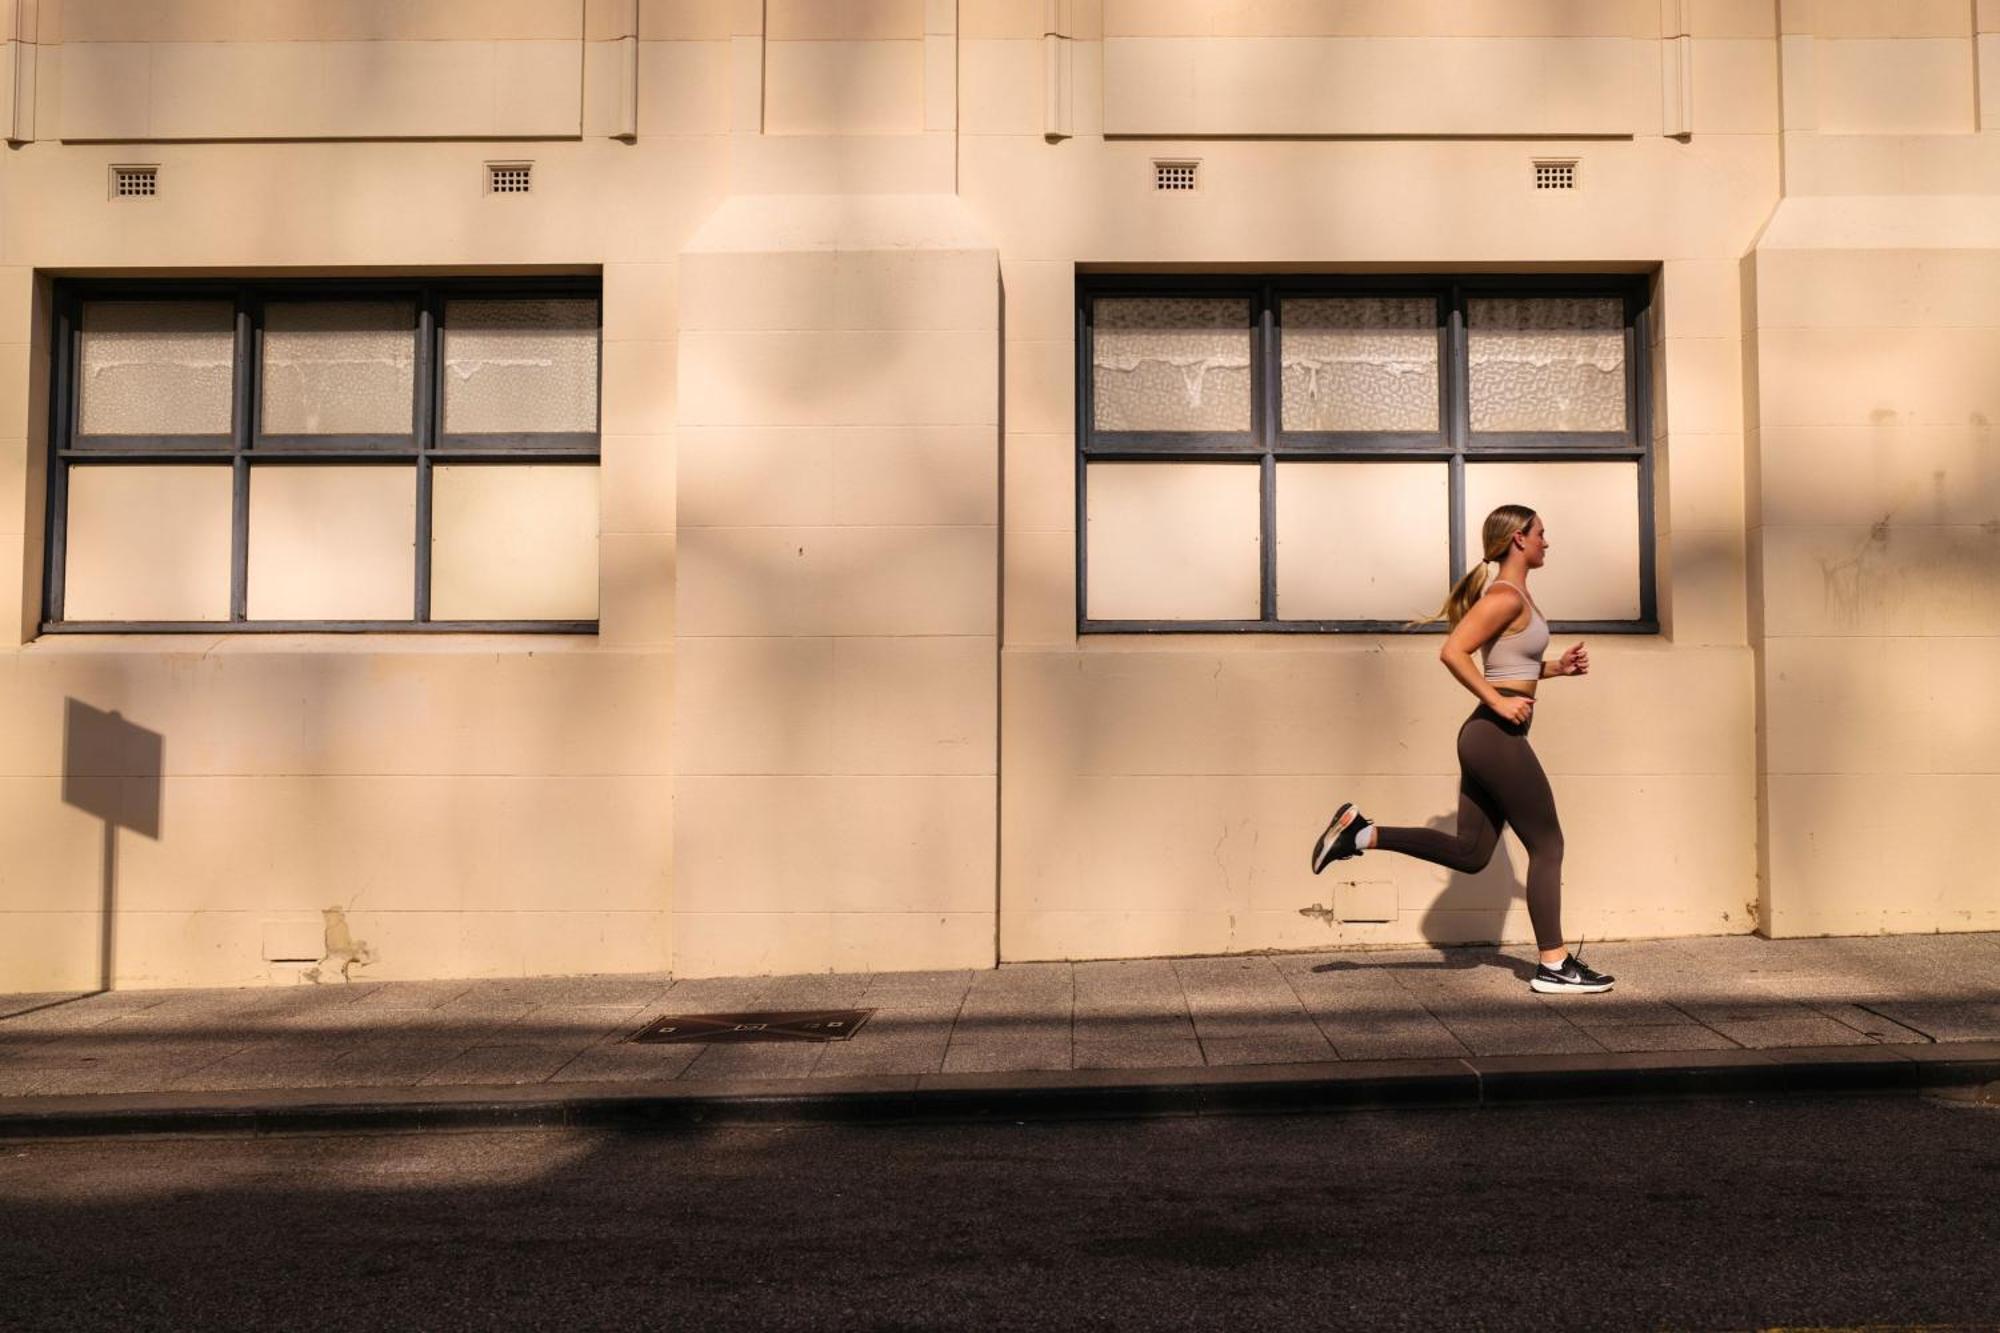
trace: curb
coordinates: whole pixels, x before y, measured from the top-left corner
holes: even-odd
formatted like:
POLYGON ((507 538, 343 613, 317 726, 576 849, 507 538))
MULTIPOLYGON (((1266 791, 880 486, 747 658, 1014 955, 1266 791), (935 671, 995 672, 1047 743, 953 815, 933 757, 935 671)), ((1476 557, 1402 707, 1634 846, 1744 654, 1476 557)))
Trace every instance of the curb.
POLYGON ((1758 1095, 1904 1093, 1973 1088, 2000 1081, 2000 1041, 1905 1046, 1600 1055, 1509 1056, 1182 1069, 869 1076, 819 1080, 777 1079, 598 1084, 124 1094, 0 1100, 0 1140, 206 1133, 257 1134, 343 1131, 599 1127, 667 1129, 744 1124, 810 1124, 1098 1118, 1496 1106, 1540 1103, 1758 1095))

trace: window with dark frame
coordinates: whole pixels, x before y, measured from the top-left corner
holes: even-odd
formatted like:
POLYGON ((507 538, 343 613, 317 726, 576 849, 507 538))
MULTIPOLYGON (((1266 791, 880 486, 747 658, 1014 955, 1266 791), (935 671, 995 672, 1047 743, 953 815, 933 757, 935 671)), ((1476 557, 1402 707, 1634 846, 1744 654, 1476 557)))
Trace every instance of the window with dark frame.
POLYGON ((44 632, 476 631, 596 633, 597 468, 600 455, 601 284, 594 278, 423 281, 65 282, 55 288, 44 632))
POLYGON ((1647 282, 1643 276, 1246 276, 1084 275, 1078 279, 1077 607, 1079 633, 1441 631, 1441 624, 1412 624, 1435 612, 1449 586, 1480 558, 1478 525, 1495 505, 1519 501, 1542 508, 1561 551, 1537 583, 1558 632, 1656 633, 1647 282))

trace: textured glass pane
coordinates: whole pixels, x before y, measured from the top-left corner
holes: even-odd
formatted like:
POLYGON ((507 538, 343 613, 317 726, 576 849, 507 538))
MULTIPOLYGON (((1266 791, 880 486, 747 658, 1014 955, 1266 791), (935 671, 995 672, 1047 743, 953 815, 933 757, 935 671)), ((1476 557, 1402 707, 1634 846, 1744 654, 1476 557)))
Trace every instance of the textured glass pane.
POLYGON ((248 612, 251 619, 408 620, 414 615, 416 466, 406 465, 348 466, 271 465, 255 468, 250 477, 248 612))
POLYGON ((410 434, 414 425, 415 306, 407 302, 312 302, 275 304, 266 307, 263 343, 262 431, 272 434, 410 434))
POLYGON ((1511 298, 1473 299, 1468 302, 1470 419, 1474 431, 1616 431, 1626 427, 1623 302, 1615 297, 1602 298, 1511 298))
POLYGON ((1438 429, 1438 363, 1435 301, 1430 298, 1365 297, 1285 300, 1282 304, 1282 429, 1298 431, 1430 431, 1438 429))
POLYGON ((1253 463, 1106 463, 1090 465, 1087 475, 1087 610, 1091 618, 1161 620, 1256 619, 1260 613, 1260 469, 1253 463))
POLYGON ((229 464, 168 466, 138 465, 76 466, 69 471, 64 616, 71 620, 154 620, 227 621, 230 611, 233 480, 229 464))
POLYGON ((1431 613, 1443 599, 1449 583, 1449 470, 1443 463, 1280 463, 1276 467, 1277 608, 1280 618, 1291 620, 1412 620, 1431 613))
POLYGON ((1548 617, 1559 620, 1636 619, 1640 612, 1638 464, 1625 462, 1471 463, 1465 468, 1465 527, 1467 551, 1478 552, 1480 533, 1487 514, 1504 503, 1532 507, 1542 518, 1550 542, 1545 565, 1534 573, 1531 593, 1548 617))
POLYGON ((1093 382, 1095 427, 1107 431, 1242 431, 1250 429, 1250 341, 1248 301, 1238 299, 1119 299, 1097 299, 1094 312, 1093 382))
POLYGON ((590 620, 598 615, 599 471, 594 465, 441 465, 434 469, 431 603, 434 620, 590 620))
POLYGON ((235 310, 229 302, 88 302, 83 306, 80 360, 80 433, 87 435, 227 435, 231 430, 235 310))
POLYGON ((446 302, 444 339, 444 431, 451 434, 596 431, 598 419, 598 301, 586 298, 446 302))

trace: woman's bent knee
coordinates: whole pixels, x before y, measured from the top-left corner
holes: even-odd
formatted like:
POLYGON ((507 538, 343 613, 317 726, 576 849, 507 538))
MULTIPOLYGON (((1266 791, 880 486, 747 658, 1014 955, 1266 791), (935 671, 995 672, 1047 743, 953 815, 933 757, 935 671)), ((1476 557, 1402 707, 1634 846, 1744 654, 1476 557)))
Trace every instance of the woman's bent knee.
POLYGON ((1447 864, 1450 869, 1465 874, 1475 874, 1485 869, 1491 861, 1497 842, 1483 845, 1473 844, 1469 845, 1463 844, 1453 849, 1453 855, 1447 864))

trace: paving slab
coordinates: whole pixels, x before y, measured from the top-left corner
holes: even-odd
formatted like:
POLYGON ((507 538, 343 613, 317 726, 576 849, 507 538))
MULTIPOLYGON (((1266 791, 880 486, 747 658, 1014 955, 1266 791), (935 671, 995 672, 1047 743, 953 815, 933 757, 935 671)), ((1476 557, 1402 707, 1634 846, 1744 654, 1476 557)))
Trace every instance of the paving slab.
POLYGON ((1909 1001, 1877 1002, 1870 1007, 1895 1023, 1923 1034, 1932 1040, 1942 1042, 2000 1040, 2000 1000, 1970 1001, 1909 1001))
POLYGON ((1693 1052, 1742 1048, 1730 1038, 1698 1024, 1684 1022, 1658 1026, 1620 1025, 1591 1029, 1592 1038, 1610 1052, 1693 1052))
POLYGON ((1201 1043, 1192 1038, 1158 1038, 1148 1037, 1101 1039, 1078 1036, 1073 1046, 1072 1067, 1076 1069, 1187 1069, 1205 1067, 1205 1053, 1201 1043))
POLYGON ((682 1077, 696 1079, 776 1078, 801 1079, 809 1078, 827 1047, 817 1042, 781 1042, 708 1045, 684 1072, 682 1077))
POLYGON ((679 1078, 707 1048, 698 1045, 617 1043, 595 1045, 580 1050, 565 1064, 549 1076, 549 1083, 623 1083, 644 1084, 679 1078))

